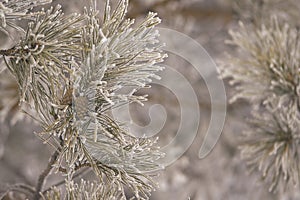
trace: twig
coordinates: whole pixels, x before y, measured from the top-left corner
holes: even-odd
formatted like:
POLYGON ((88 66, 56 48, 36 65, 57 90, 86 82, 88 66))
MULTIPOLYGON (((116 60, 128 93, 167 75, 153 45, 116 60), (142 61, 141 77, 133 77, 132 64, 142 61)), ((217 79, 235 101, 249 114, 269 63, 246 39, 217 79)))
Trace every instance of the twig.
MULTIPOLYGON (((76 171, 84 167, 90 167, 92 166, 88 163, 85 163, 75 166, 74 170, 76 171)), ((63 168, 64 167, 59 167, 59 171, 63 173, 67 173, 67 169, 63 168)))
POLYGON ((16 54, 16 49, 14 48, 10 48, 12 49, 7 49, 5 50, 1 49, 0 51, 0 55, 6 56, 10 56, 14 54, 15 52, 16 54))
POLYGON ((42 172, 38 179, 38 182, 36 187, 35 192, 33 199, 35 200, 39 200, 40 196, 41 196, 40 193, 43 187, 45 180, 53 167, 53 165, 56 161, 59 154, 58 150, 57 152, 56 150, 51 157, 46 169, 42 172))

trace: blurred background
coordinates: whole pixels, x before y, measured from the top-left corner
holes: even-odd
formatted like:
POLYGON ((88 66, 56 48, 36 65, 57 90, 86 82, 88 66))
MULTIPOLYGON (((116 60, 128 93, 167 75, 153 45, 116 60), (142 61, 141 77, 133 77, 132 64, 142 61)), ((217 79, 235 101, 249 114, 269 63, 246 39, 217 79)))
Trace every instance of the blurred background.
MULTIPOLYGON (((170 54, 165 63, 179 72, 189 81, 197 95, 201 116, 200 125, 197 136, 193 143, 181 158, 161 172, 156 179, 160 187, 151 195, 151 200, 171 199, 182 200, 188 199, 195 200, 210 200, 229 199, 233 200, 246 199, 300 199, 300 192, 296 190, 279 191, 275 193, 268 193, 268 186, 259 180, 259 174, 249 172, 245 163, 241 158, 239 148, 242 131, 246 129, 246 120, 250 112, 250 107, 247 102, 240 100, 232 104, 228 104, 226 122, 221 137, 212 152, 205 159, 199 159, 198 153, 210 121, 211 103, 206 84, 189 63, 175 55, 170 54)), ((257 8, 247 0, 145 0, 131 0, 127 17, 141 19, 146 16, 149 11, 157 12, 162 21, 160 26, 176 30, 189 36, 201 44, 219 66, 226 61, 226 54, 235 54, 236 49, 224 43, 225 39, 230 39, 228 32, 231 29, 236 29, 239 20, 250 21, 255 17, 257 8)), ((2 121, 0 127, 0 182, 3 190, 6 184, 23 183, 35 185, 39 174, 46 166, 52 150, 33 134, 39 131, 39 127, 31 120, 27 118, 17 110, 18 95, 16 82, 4 71, 0 76, 0 114, 2 121)), ((159 144, 164 147, 176 134, 180 120, 180 107, 175 95, 166 88, 153 84, 153 88, 140 92, 149 94, 149 100, 143 108, 138 105, 130 105, 132 119, 141 126, 148 124, 150 119, 148 114, 150 106, 154 104, 164 105, 167 115, 167 120, 162 130, 156 136, 160 137, 159 144)), ((53 0, 53 5, 58 4, 62 5, 66 13, 77 12, 82 12, 87 1, 74 0, 70 1, 53 0)), ((10 46, 15 41, 4 35, 0 35, 0 44, 2 49, 10 46)), ((46 187, 61 180, 59 176, 51 175, 46 187)), ((232 90, 225 79, 227 97, 231 96, 232 90)), ((99 0, 99 8, 103 10, 103 1, 99 0)), ((278 5, 284 15, 285 7, 278 5)), ((273 12, 274 8, 270 9, 263 13, 273 12)), ((117 1, 111 0, 112 5, 116 5, 117 1)), ((87 173, 83 176, 90 177, 91 173, 87 173)))

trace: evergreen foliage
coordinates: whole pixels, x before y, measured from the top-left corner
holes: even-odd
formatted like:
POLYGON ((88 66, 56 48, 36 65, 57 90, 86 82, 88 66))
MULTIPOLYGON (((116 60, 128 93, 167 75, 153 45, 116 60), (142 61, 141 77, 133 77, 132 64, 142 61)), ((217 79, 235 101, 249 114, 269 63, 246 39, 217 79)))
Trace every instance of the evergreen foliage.
MULTIPOLYGON (((7 69, 4 73, 10 72, 15 78, 19 92, 19 101, 23 111, 39 123, 44 130, 36 136, 54 148, 54 152, 49 161, 48 166, 39 178, 36 188, 29 193, 28 198, 39 199, 125 199, 125 188, 130 189, 136 199, 147 199, 155 185, 150 174, 162 168, 157 161, 162 155, 156 145, 156 139, 142 138, 137 138, 127 131, 126 126, 115 120, 111 114, 112 109, 125 104, 136 102, 141 104, 147 97, 136 95, 138 90, 147 86, 153 78, 159 78, 155 73, 163 69, 158 65, 166 56, 161 49, 162 45, 158 41, 159 33, 153 29, 161 20, 152 12, 140 23, 134 26, 134 20, 126 18, 128 0, 120 0, 115 9, 111 10, 109 1, 106 2, 102 21, 95 1, 91 1, 90 8, 86 8, 83 14, 64 15, 61 6, 52 7, 47 10, 32 11, 33 8, 51 2, 46 0, 28 1, 13 0, 0 2, 1 30, 6 33, 11 30, 5 28, 10 26, 20 31, 21 39, 12 48, 0 51, 4 58, 7 69), (59 186, 44 190, 43 186, 46 178, 51 171, 59 172, 65 179, 65 193, 59 186), (97 177, 97 182, 88 182, 84 180, 79 183, 74 182, 73 177, 81 172, 83 168, 91 168, 97 177), (16 22, 21 19, 29 20, 28 25, 24 31, 16 22)), ((1 113, 3 117, 7 117, 9 107, 1 113)), ((4 98, 0 102, 0 106, 5 105, 4 98)))

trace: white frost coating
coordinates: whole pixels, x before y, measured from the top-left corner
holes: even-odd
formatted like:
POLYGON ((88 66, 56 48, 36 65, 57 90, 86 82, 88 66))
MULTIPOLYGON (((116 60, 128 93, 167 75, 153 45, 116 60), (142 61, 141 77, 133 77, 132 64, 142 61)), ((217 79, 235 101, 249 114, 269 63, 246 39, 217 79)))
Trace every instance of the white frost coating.
POLYGON ((99 31, 101 38, 102 36, 101 43, 105 43, 107 40, 107 38, 104 34, 101 28, 100 27, 99 31))

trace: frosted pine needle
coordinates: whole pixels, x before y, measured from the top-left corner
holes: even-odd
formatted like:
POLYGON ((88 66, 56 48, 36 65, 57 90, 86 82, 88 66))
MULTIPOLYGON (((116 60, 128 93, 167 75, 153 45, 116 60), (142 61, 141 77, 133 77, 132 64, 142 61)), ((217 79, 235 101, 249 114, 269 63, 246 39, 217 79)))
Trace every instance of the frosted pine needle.
POLYGON ((21 19, 32 19, 38 12, 37 13, 30 11, 35 7, 51 3, 52 0, 1 0, 0 3, 0 31, 5 32, 3 33, 9 34, 7 30, 8 25, 9 26, 18 30, 22 32, 24 32, 24 31, 21 27, 16 24, 16 20, 21 19))

